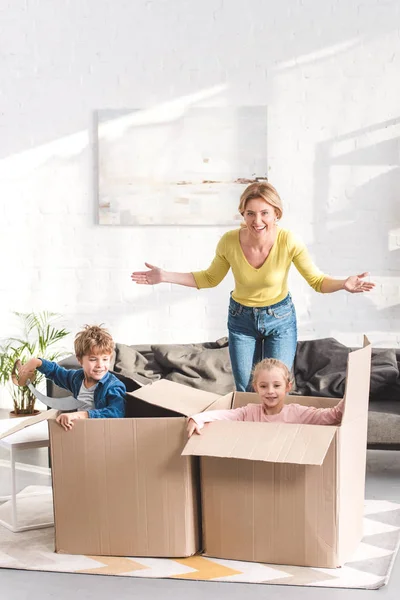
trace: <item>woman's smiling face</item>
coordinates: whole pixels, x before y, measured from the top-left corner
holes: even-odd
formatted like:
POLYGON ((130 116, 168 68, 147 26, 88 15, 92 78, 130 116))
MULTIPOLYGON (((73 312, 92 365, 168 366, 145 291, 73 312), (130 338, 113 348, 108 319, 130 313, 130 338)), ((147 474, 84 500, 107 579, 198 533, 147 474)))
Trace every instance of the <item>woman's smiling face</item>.
POLYGON ((277 214, 274 207, 261 198, 255 198, 247 201, 243 215, 247 228, 251 235, 258 238, 263 236, 268 232, 272 230, 276 227, 277 214))

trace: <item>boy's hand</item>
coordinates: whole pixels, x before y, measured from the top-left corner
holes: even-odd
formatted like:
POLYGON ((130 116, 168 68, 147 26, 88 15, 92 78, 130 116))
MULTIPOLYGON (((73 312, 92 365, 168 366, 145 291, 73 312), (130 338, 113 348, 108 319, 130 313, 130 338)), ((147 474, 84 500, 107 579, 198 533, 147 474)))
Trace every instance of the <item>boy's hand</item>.
POLYGON ((80 419, 88 419, 88 411, 78 411, 73 413, 63 413, 59 415, 55 420, 63 427, 65 431, 71 430, 73 426, 75 420, 80 419))
POLYGON ((199 426, 193 419, 189 418, 187 428, 188 437, 190 438, 191 437, 193 433, 199 434, 200 435, 201 434, 201 430, 199 426))
POLYGON ((40 359, 35 358, 31 358, 23 365, 20 360, 17 360, 14 365, 12 376, 12 380, 15 385, 23 386, 27 384, 28 379, 31 380, 34 378, 35 372, 37 367, 41 366, 42 362, 40 359))

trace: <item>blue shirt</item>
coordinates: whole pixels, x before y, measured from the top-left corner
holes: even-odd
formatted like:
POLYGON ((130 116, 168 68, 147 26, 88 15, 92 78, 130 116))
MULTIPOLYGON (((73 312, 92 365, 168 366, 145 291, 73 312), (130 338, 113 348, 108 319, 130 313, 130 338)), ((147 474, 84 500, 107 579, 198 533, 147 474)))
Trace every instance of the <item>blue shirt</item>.
MULTIPOLYGON (((97 384, 94 394, 94 402, 95 408, 87 411, 89 418, 124 418, 125 414, 125 401, 126 387, 116 376, 108 371, 97 384)), ((84 380, 84 373, 83 369, 74 370, 70 369, 66 369, 54 362, 43 359, 41 359, 42 365, 37 369, 57 385, 68 390, 77 398, 82 384, 84 380)))

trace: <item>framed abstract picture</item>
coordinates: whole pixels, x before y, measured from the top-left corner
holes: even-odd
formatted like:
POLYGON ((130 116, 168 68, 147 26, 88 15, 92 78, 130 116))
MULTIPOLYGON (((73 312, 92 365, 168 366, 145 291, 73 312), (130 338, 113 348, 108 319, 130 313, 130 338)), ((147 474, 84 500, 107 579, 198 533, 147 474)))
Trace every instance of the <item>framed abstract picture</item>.
POLYGON ((124 110, 102 110, 97 112, 95 131, 98 173, 98 223, 104 225, 235 225, 242 219, 236 211, 241 193, 250 182, 267 178, 267 108, 263 106, 239 107, 191 107, 178 111, 172 109, 124 110))

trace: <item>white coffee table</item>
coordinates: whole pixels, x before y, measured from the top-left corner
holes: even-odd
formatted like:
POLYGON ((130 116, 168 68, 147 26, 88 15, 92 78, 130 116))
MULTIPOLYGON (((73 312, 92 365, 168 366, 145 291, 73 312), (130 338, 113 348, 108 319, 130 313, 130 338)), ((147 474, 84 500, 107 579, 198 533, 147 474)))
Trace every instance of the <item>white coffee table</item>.
MULTIPOLYGON (((18 524, 16 467, 18 452, 23 450, 36 448, 49 447, 48 422, 44 420, 0 440, 0 446, 9 450, 10 456, 11 490, 11 494, 0 498, 1 501, 9 500, 11 504, 10 520, 0 516, 0 524, 14 532, 17 532, 53 526, 55 521, 51 521, 20 525, 18 524)), ((0 419, 0 434, 22 422, 27 418, 0 419)), ((18 493, 18 499, 30 497, 34 495, 44 495, 43 491, 28 494, 18 493)), ((46 494, 51 494, 50 486, 46 494)))

